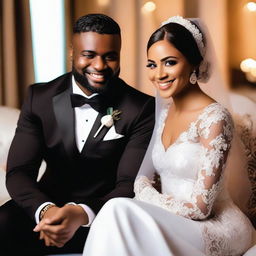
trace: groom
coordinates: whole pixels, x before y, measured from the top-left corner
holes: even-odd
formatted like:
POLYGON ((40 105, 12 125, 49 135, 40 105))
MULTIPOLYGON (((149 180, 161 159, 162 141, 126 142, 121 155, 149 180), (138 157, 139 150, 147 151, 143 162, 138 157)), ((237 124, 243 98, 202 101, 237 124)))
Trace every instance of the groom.
POLYGON ((27 98, 23 105, 16 132, 9 153, 6 180, 7 187, 12 199, 0 208, 0 255, 43 255, 53 253, 77 253, 82 251, 89 227, 97 213, 106 201, 115 197, 133 197, 133 183, 139 168, 152 133, 154 122, 154 103, 153 98, 135 90, 119 78, 121 38, 119 25, 108 16, 100 14, 89 14, 78 19, 74 26, 72 42, 73 48, 73 63, 72 72, 63 75, 50 82, 32 85, 29 89, 27 98), (43 158, 48 166, 40 182, 36 182, 39 167, 43 158))

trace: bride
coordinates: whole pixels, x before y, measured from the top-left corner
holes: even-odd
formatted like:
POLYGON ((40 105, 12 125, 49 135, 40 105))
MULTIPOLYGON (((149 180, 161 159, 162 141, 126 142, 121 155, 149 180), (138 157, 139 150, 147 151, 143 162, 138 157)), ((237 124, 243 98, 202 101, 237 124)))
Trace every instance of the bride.
POLYGON ((247 183, 245 170, 237 165, 231 169, 227 167, 227 159, 241 159, 231 154, 234 145, 235 133, 231 113, 227 110, 229 106, 216 65, 215 57, 209 35, 199 19, 188 20, 178 16, 174 16, 162 24, 162 26, 151 35, 147 45, 148 65, 148 76, 157 90, 156 101, 156 125, 149 147, 134 185, 135 199, 119 198, 110 200, 102 209, 92 225, 84 250, 84 256, 166 256, 235 255, 240 255, 247 251, 252 244, 253 227, 244 213, 250 191, 247 183), (160 176, 161 190, 159 190, 153 176, 155 172, 160 176), (233 176, 239 177, 239 187, 231 183, 233 176), (229 195, 231 184, 236 193, 229 195))

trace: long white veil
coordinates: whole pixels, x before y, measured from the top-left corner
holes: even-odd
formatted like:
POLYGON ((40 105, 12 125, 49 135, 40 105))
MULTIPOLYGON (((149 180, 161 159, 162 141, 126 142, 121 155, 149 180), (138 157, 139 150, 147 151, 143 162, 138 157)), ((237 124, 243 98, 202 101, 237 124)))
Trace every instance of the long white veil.
MULTIPOLYGON (((200 87, 205 93, 228 109, 231 114, 235 116, 230 99, 229 93, 226 86, 225 86, 218 67, 217 58, 210 35, 206 27, 199 18, 188 19, 197 26, 203 34, 205 45, 205 51, 202 62, 199 68, 199 78, 198 83, 200 87)), ((237 133, 235 131, 234 137, 228 159, 226 170, 228 190, 233 200, 243 212, 247 213, 247 203, 251 194, 251 188, 247 171, 247 159, 243 145, 237 133)), ((138 177, 142 175, 146 176, 151 180, 153 180, 155 171, 152 159, 152 154, 154 143, 156 136, 156 131, 160 124, 158 124, 161 111, 166 104, 172 100, 166 100, 160 97, 156 91, 156 122, 152 137, 143 161, 137 176, 138 177)))

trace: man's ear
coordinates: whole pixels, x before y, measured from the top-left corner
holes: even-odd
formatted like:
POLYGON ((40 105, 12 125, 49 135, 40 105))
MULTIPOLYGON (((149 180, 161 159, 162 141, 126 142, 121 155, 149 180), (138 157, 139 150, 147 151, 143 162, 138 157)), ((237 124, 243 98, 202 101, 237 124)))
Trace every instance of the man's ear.
POLYGON ((71 43, 70 46, 68 48, 68 55, 70 60, 73 61, 73 46, 71 43))
POLYGON ((67 46, 67 48, 66 67, 67 70, 71 70, 72 69, 73 61, 73 46, 71 43, 68 48, 67 46))

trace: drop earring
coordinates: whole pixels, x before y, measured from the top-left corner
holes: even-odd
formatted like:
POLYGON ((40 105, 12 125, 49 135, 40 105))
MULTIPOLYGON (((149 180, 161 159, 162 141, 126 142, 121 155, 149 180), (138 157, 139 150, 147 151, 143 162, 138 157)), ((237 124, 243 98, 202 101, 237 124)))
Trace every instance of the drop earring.
POLYGON ((190 76, 190 80, 189 78, 191 84, 196 84, 197 80, 196 70, 194 70, 190 76))

